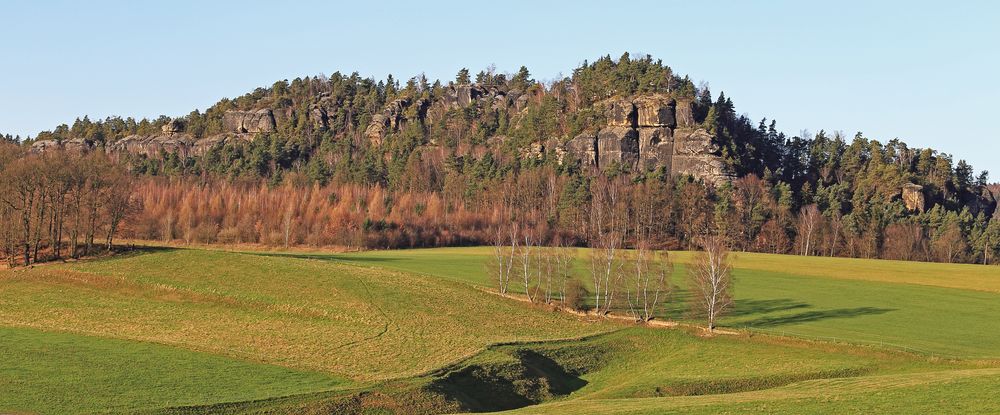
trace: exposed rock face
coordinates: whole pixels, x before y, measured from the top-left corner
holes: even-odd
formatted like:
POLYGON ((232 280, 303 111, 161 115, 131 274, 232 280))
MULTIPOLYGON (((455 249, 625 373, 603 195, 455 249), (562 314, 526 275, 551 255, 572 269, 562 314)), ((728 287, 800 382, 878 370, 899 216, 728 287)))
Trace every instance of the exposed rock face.
POLYGON ((685 100, 676 102, 676 123, 677 127, 691 127, 697 125, 694 117, 693 102, 685 100))
POLYGON ((185 134, 163 134, 161 135, 146 136, 138 135, 131 135, 110 144, 107 149, 109 153, 126 153, 156 157, 162 152, 167 153, 175 153, 182 157, 186 157, 190 155, 190 150, 196 140, 193 137, 185 134))
POLYGON ((641 97, 633 101, 637 114, 637 123, 639 127, 659 127, 676 128, 675 112, 676 104, 672 98, 660 95, 651 95, 653 96, 641 97))
POLYGON ((147 136, 139 135, 131 135, 108 145, 106 151, 111 154, 117 154, 126 153, 136 155, 144 155, 151 158, 156 158, 163 154, 175 154, 182 158, 200 156, 208 152, 212 147, 229 143, 246 143, 252 141, 254 137, 252 134, 236 134, 228 133, 197 139, 189 134, 177 133, 147 136))
POLYGON ((680 129, 676 131, 674 149, 674 155, 699 155, 715 153, 719 150, 718 146, 713 142, 712 137, 705 129, 680 129))
POLYGON ((671 170, 672 159, 674 148, 674 141, 672 135, 672 130, 664 127, 658 128, 642 128, 638 130, 639 156, 640 154, 639 168, 645 170, 651 170, 661 166, 665 167, 668 172, 671 170))
POLYGON ((687 174, 711 183, 720 183, 731 178, 718 154, 719 149, 710 134, 695 123, 691 101, 677 101, 666 95, 648 95, 631 100, 613 99, 604 103, 607 126, 596 133, 584 133, 567 142, 564 146, 567 157, 580 160, 584 166, 591 166, 603 169, 618 165, 628 170, 650 170, 661 168, 672 174, 687 174))
POLYGON ((242 111, 232 110, 226 111, 223 117, 223 125, 226 132, 235 133, 267 133, 275 131, 275 121, 273 113, 270 109, 260 109, 253 111, 242 111))
POLYGON ((182 120, 174 119, 169 122, 161 127, 161 131, 164 133, 178 133, 183 131, 185 126, 182 120))
POLYGON ((539 160, 543 158, 545 151, 545 144, 538 142, 530 144, 527 148, 521 150, 521 159, 539 160))
POLYGON ((908 210, 913 211, 924 212, 925 208, 925 197, 923 193, 923 186, 915 184, 909 183, 902 187, 901 193, 904 204, 908 210))
POLYGON ((607 125, 611 127, 635 127, 637 123, 637 116, 635 107, 632 102, 623 100, 616 100, 609 103, 605 113, 607 121, 607 125))
POLYGON ((585 166, 597 166, 597 135, 594 133, 589 133, 585 132, 578 135, 566 143, 565 148, 567 154, 580 160, 581 164, 585 166))
POLYGON ((365 136, 373 145, 380 146, 388 128, 389 124, 388 118, 383 114, 375 114, 365 131, 365 136))
POLYGON ((328 128, 328 113, 323 107, 317 106, 311 109, 309 115, 314 129, 319 130, 328 128))
POLYGON ((54 140, 43 140, 34 142, 31 147, 31 151, 37 153, 43 153, 47 151, 64 150, 74 152, 86 152, 92 150, 94 147, 93 143, 87 141, 82 138, 75 138, 58 142, 54 140))
POLYGON ((433 101, 423 98, 413 101, 407 98, 403 98, 387 103, 382 112, 373 116, 365 131, 365 135, 373 145, 381 145, 386 135, 401 131, 410 122, 435 122, 437 118, 451 110, 465 108, 474 104, 483 103, 488 103, 490 109, 496 111, 507 108, 514 108, 518 105, 527 105, 526 97, 521 96, 519 91, 504 92, 495 86, 472 84, 453 84, 445 87, 443 96, 433 101))
POLYGON ((419 99, 414 103, 408 98, 399 98, 388 103, 381 113, 375 114, 365 131, 365 135, 371 143, 377 146, 382 144, 385 135, 403 129, 411 117, 407 117, 411 109, 415 112, 413 118, 417 121, 422 122, 425 117, 430 104, 429 100, 425 99, 419 99))
POLYGON ((236 144, 245 144, 253 141, 255 135, 249 134, 221 134, 200 139, 196 141, 191 145, 189 155, 192 156, 199 156, 203 155, 217 145, 236 144))
POLYGON ((711 135, 706 130, 700 128, 696 129, 679 129, 675 131, 674 152, 672 170, 672 174, 687 174, 714 183, 719 183, 732 178, 726 171, 721 158, 716 155, 719 150, 718 145, 714 143, 711 135))
POLYGON ((634 170, 637 164, 639 156, 639 150, 638 133, 634 128, 626 127, 609 127, 599 131, 597 138, 597 150, 598 166, 602 168, 607 168, 616 165, 620 165, 626 170, 634 170))

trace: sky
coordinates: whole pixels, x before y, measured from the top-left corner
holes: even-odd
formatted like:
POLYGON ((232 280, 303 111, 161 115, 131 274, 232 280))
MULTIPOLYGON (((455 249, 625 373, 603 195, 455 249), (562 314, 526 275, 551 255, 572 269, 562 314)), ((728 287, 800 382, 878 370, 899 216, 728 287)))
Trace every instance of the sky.
POLYGON ((712 1, 506 1, 502 2, 414 1, 175 1, 171 2, 0 0, 0 132, 28 136, 88 114, 92 120, 114 115, 139 117, 180 116, 279 80, 341 71, 384 79, 389 73, 402 80, 424 72, 431 79, 450 80, 462 66, 476 72, 493 64, 501 72, 513 72, 524 64, 539 81, 570 74, 579 63, 606 55, 650 55, 733 99, 737 110, 755 119, 777 119, 779 129, 789 134, 841 131, 850 138, 858 131, 883 142, 898 137, 913 147, 931 147, 969 161, 977 170, 991 170, 990 180, 1000 180, 1000 137, 995 100, 1000 93, 1000 2, 986 1, 712 1))

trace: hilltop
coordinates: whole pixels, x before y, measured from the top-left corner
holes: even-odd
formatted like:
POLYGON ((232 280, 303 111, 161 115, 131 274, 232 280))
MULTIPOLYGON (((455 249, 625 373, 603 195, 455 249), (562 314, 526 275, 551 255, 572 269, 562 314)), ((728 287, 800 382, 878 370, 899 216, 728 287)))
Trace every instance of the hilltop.
POLYGON ((206 212, 207 200, 178 201, 153 195, 169 191, 161 181, 151 180, 144 205, 169 201, 158 213, 146 212, 149 223, 126 229, 139 239, 183 239, 211 243, 224 238, 269 244, 354 245, 386 247, 489 243, 480 223, 497 221, 490 209, 505 186, 548 196, 524 204, 545 217, 544 242, 553 241, 557 233, 574 245, 588 243, 580 218, 591 199, 596 177, 612 177, 653 187, 664 214, 657 239, 663 247, 691 247, 693 233, 709 226, 726 230, 740 250, 945 261, 991 262, 1000 243, 996 198, 988 187, 986 172, 977 175, 970 164, 933 149, 911 148, 898 139, 880 143, 859 133, 851 137, 823 131, 808 137, 786 137, 772 120, 755 121, 737 112, 731 98, 681 76, 657 59, 624 55, 617 59, 607 56, 579 65, 571 76, 544 83, 535 81, 525 66, 511 75, 486 69, 475 75, 462 68, 452 81, 431 81, 420 75, 406 80, 364 78, 355 73, 284 80, 180 117, 137 120, 116 117, 95 121, 85 118, 38 135, 29 145, 35 154, 55 149, 109 154, 137 176, 229 181, 242 198, 266 198, 281 183, 305 190, 310 185, 328 186, 317 194, 293 196, 294 200, 326 199, 322 212, 343 208, 355 212, 349 236, 333 236, 297 208, 288 221, 260 216, 244 220, 276 225, 239 228, 240 218, 233 213, 195 214, 184 230, 171 223, 156 223, 165 211, 176 213, 188 202, 192 212, 206 212), (380 199, 384 208, 346 203, 340 197, 357 197, 358 191, 380 199), (301 223, 317 235, 290 236, 292 222, 301 223), (443 218, 455 215, 470 218, 461 225, 443 218))

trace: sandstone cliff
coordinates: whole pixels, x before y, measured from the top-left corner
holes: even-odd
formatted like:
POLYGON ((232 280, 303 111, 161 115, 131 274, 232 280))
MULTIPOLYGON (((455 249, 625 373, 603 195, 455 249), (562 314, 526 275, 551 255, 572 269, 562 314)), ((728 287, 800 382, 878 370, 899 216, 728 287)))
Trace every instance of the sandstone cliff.
POLYGON ((678 101, 663 95, 640 96, 632 100, 616 99, 604 102, 606 126, 595 132, 585 132, 564 143, 567 156, 581 161, 583 165, 604 169, 615 166, 630 171, 650 170, 661 168, 672 174, 686 174, 714 183, 722 182, 730 178, 717 154, 718 149, 709 133, 695 124, 692 114, 691 103, 687 101, 678 101))
MULTIPOLYGON (((547 153, 554 154, 558 163, 579 162, 588 169, 617 169, 635 172, 662 169, 672 174, 686 174, 715 184, 729 179, 711 135, 695 122, 690 100, 677 100, 665 94, 648 94, 627 99, 613 98, 594 104, 596 110, 603 115, 604 119, 573 138, 552 138, 526 145, 518 150, 522 157, 540 158, 547 153)), ((474 84, 454 84, 444 87, 444 94, 433 100, 422 98, 400 98, 391 101, 373 115, 362 134, 375 147, 381 146, 388 137, 402 131, 411 123, 429 125, 442 119, 451 111, 475 105, 486 111, 506 111, 511 114, 521 114, 529 104, 529 97, 517 89, 505 90, 497 87, 474 84)), ((157 157, 167 152, 183 157, 196 157, 204 154, 214 146, 252 141, 257 135, 275 132, 279 126, 293 121, 291 110, 275 110, 262 108, 254 110, 227 110, 222 117, 223 133, 200 138, 188 133, 183 120, 173 120, 162 127, 161 133, 148 135, 131 135, 105 145, 104 150, 110 153, 157 157)), ((334 101, 328 94, 321 94, 304 113, 313 132, 326 130, 331 116, 341 110, 343 103, 334 101)), ((93 143, 74 139, 60 142, 40 141, 33 145, 34 151, 44 151, 56 147, 86 152, 94 148, 93 143)), ((494 144, 505 141, 493 139, 488 140, 494 144)))

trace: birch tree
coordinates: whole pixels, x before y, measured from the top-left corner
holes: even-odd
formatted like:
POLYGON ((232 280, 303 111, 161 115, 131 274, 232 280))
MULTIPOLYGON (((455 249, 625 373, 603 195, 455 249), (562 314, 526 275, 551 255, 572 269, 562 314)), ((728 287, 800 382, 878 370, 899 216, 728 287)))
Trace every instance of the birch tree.
POLYGON ((705 318, 709 331, 713 331, 719 318, 728 312, 734 304, 732 296, 732 266, 724 238, 714 234, 701 237, 702 251, 698 252, 689 268, 690 288, 693 292, 693 299, 692 303, 693 311, 705 318))
POLYGON ((624 265, 621 252, 623 248, 628 225, 628 210, 625 203, 624 186, 619 179, 610 179, 602 177, 592 183, 591 218, 591 276, 594 285, 595 311, 600 314, 607 314, 614 303, 618 285, 621 279, 624 265))

